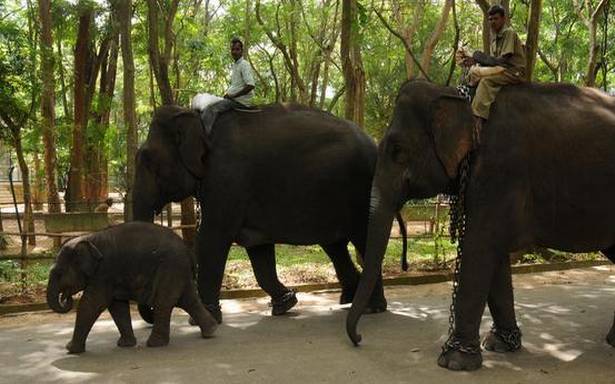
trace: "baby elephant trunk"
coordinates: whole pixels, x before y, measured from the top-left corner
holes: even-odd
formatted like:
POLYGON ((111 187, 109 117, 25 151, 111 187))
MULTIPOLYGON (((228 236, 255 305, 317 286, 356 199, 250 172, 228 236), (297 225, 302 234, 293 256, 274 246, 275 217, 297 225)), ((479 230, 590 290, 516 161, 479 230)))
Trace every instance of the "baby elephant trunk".
POLYGON ((72 309, 73 305, 73 300, 70 295, 66 295, 61 292, 59 288, 59 275, 56 270, 52 269, 49 279, 47 289, 47 303, 50 309, 57 313, 67 313, 72 309))

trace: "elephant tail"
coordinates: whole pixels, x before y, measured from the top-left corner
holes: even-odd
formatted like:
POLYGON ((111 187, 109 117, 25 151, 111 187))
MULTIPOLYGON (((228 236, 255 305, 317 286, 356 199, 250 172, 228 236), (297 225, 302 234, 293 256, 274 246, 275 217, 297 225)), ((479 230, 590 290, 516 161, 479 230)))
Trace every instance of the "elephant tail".
POLYGON ((402 246, 401 263, 401 267, 403 271, 408 271, 407 248, 407 232, 405 223, 402 216, 400 212, 396 212, 396 219, 398 223, 400 235, 402 236, 402 246))

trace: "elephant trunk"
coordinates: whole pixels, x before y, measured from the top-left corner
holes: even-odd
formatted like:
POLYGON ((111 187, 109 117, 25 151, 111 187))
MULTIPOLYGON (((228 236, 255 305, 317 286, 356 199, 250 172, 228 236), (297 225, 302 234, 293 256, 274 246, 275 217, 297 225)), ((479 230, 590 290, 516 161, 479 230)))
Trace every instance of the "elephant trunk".
POLYGON ((49 279, 47 289, 47 303, 50 309, 57 313, 66 313, 70 311, 73 307, 73 300, 71 296, 60 292, 59 284, 59 280, 60 276, 55 269, 52 269, 49 279))
POLYGON ((395 201, 398 201, 392 197, 397 195, 397 192, 384 194, 381 185, 387 185, 387 182, 381 183, 382 177, 378 177, 378 171, 371 190, 370 209, 367 240, 364 258, 364 269, 350 310, 347 317, 346 329, 349 337, 355 346, 361 341, 361 337, 357 332, 357 324, 368 303, 373 290, 378 280, 381 276, 382 264, 383 259, 389 239, 393 220, 397 212, 395 201))
POLYGON ((156 203, 159 199, 159 192, 156 186, 154 174, 150 171, 146 165, 142 151, 137 152, 137 163, 132 197, 133 219, 137 221, 153 222, 156 211, 157 210, 156 203))

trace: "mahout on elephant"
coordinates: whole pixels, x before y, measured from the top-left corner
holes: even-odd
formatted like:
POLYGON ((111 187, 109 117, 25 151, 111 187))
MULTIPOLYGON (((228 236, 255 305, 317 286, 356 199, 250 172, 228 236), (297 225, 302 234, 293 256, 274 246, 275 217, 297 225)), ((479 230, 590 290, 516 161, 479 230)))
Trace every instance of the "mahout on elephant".
MULTIPOLYGON (((218 117, 210 135, 204 132, 198 112, 176 106, 163 106, 156 111, 146 140, 138 151, 134 196, 134 219, 151 221, 166 203, 196 196, 204 212, 195 243, 198 262, 198 284, 200 296, 207 308, 220 323, 222 315, 219 303, 221 285, 229 250, 234 241, 246 249, 258 283, 272 299, 272 315, 283 314, 298 302, 294 292, 280 283, 276 270, 274 245, 279 243, 297 245, 319 244, 331 259, 342 288, 340 303, 351 303, 359 280, 359 274, 346 247, 350 241, 361 256, 365 247, 370 187, 378 152, 375 143, 355 125, 325 112, 294 104, 277 104, 261 107, 259 113, 228 112, 218 117)), ((377 286, 370 298, 368 308, 372 312, 384 311, 387 305, 379 276, 377 286)), ((145 320, 149 317, 147 308, 141 306, 140 311, 145 320)), ((404 235, 403 259, 405 257, 405 228, 398 215, 404 235)))
MULTIPOLYGON (((456 95, 455 89, 417 80, 404 83, 399 93, 391 122, 379 147, 378 161, 373 182, 364 272, 347 319, 347 334, 356 345, 361 341, 356 326, 378 277, 394 214, 407 199, 425 198, 448 192, 457 200, 457 226, 462 254, 454 311, 454 331, 445 345, 438 361, 440 366, 455 370, 474 370, 482 365, 478 328, 487 303, 495 325, 483 344, 487 350, 512 351, 521 347, 521 336, 515 316, 509 254, 538 246, 573 252, 601 251, 615 263, 615 230, 612 225, 615 212, 615 99, 597 90, 561 84, 526 84, 504 88, 492 108, 491 117, 481 133, 480 144, 474 149, 470 104, 456 95)), ((608 343, 615 346, 615 323, 607 336, 608 343)))
POLYGON ((153 329, 147 341, 147 346, 154 347, 167 345, 169 341, 169 328, 172 309, 178 307, 184 309, 199 326, 203 337, 212 337, 218 323, 204 307, 199 299, 194 280, 195 274, 195 264, 194 255, 179 236, 169 229, 149 223, 132 222, 110 227, 94 233, 74 238, 64 243, 50 272, 47 290, 47 303, 52 310, 59 313, 71 311, 73 304, 72 296, 83 291, 78 307, 73 337, 66 347, 71 354, 85 352, 86 339, 94 323, 104 310, 108 309, 120 333, 117 345, 121 347, 129 347, 137 345, 131 323, 129 299, 153 308, 153 329))

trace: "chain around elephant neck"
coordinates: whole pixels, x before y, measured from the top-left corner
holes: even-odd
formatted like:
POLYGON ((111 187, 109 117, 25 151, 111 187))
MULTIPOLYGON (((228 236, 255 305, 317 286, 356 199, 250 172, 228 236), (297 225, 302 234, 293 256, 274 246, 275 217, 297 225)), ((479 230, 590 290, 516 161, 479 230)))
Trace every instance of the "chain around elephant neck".
POLYGON ((195 190, 194 197, 196 201, 195 223, 196 227, 195 230, 197 233, 201 225, 202 219, 202 207, 200 198, 201 182, 197 181, 195 190))
POLYGON ((473 348, 466 346, 462 346, 460 342, 455 338, 454 333, 456 325, 455 310, 459 284, 459 277, 463 255, 463 246, 467 221, 465 205, 465 198, 470 171, 470 167, 473 153, 469 152, 459 165, 459 174, 456 191, 450 191, 450 208, 449 212, 450 218, 450 224, 449 231, 452 243, 457 242, 457 252, 453 275, 453 283, 452 298, 450 306, 448 338, 442 348, 444 353, 452 349, 461 350, 467 353, 477 353, 473 348))

